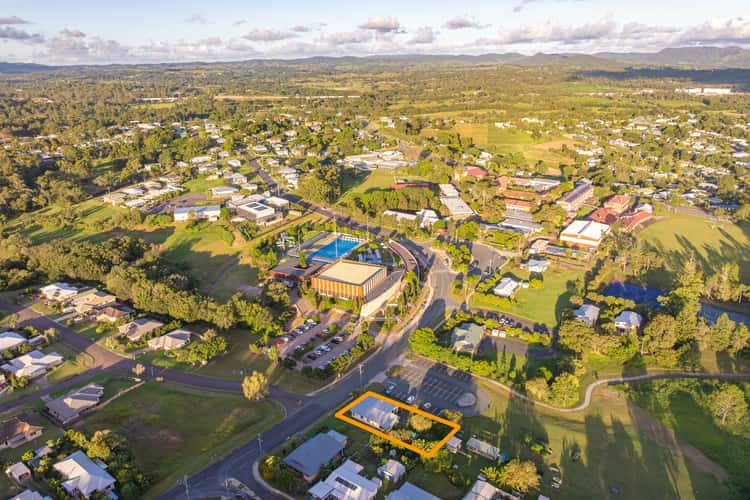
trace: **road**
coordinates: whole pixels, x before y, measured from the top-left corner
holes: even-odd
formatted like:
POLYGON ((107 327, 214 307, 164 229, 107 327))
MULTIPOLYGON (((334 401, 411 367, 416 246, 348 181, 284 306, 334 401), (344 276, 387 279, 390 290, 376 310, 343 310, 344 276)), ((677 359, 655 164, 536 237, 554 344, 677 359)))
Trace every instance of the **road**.
MULTIPOLYGON (((223 459, 209 466, 188 479, 191 498, 212 497, 226 494, 224 486, 226 479, 232 477, 240 480, 263 498, 273 497, 252 476, 252 465, 261 455, 263 450, 267 451, 279 445, 299 433, 349 399, 352 391, 359 389, 400 357, 408 345, 408 335, 416 328, 435 325, 443 320, 446 314, 457 308, 458 304, 450 298, 450 287, 455 274, 446 267, 442 257, 438 258, 426 245, 407 242, 403 244, 414 250, 415 257, 430 269, 427 287, 428 296, 422 314, 416 313, 415 319, 403 327, 397 337, 387 342, 363 364, 361 376, 358 370, 353 370, 343 377, 327 391, 316 394, 314 398, 306 399, 301 406, 257 439, 242 445, 223 459)), ((159 498, 165 499, 187 499, 183 485, 177 485, 159 498)))
MULTIPOLYGON (((0 413, 36 401, 42 396, 76 386, 89 379, 94 375, 101 373, 119 371, 130 373, 139 362, 108 350, 92 342, 62 323, 58 323, 26 306, 21 306, 0 302, 0 308, 8 313, 18 313, 20 326, 35 326, 40 332, 52 327, 58 331, 59 339, 78 351, 88 353, 93 359, 93 364, 88 371, 30 394, 0 405, 0 413)), ((148 379, 161 376, 164 380, 207 390, 242 393, 240 380, 219 379, 167 368, 157 367, 142 363, 146 369, 142 377, 148 379)), ((295 410, 307 399, 303 396, 271 387, 270 396, 282 403, 288 413, 295 410)))

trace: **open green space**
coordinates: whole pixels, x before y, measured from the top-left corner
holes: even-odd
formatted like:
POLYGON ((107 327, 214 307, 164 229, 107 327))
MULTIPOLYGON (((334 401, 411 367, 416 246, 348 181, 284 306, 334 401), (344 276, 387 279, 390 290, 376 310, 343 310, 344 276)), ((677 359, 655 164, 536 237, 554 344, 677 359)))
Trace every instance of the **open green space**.
POLYGON ((149 382, 125 395, 84 420, 81 426, 86 433, 106 429, 124 436, 140 468, 151 476, 152 486, 146 494, 151 499, 169 488, 185 473, 191 473, 216 460, 260 433, 265 431, 282 418, 283 412, 278 404, 271 401, 251 402, 240 396, 195 391, 175 385, 165 385, 149 382))
MULTIPOLYGON (((570 290, 570 285, 583 276, 585 272, 581 270, 563 269, 556 267, 551 267, 543 274, 544 287, 537 289, 528 288, 519 290, 514 299, 500 309, 492 303, 483 300, 481 294, 473 294, 470 300, 470 307, 497 310, 552 327, 556 326, 564 310, 570 306, 570 298, 573 294, 570 290)), ((528 279, 529 272, 515 268, 510 274, 520 279, 528 279)))
MULTIPOLYGON (((685 456, 657 424, 643 418, 643 411, 609 388, 598 389, 589 408, 583 412, 570 414, 559 414, 537 409, 482 382, 481 386, 491 398, 489 408, 480 416, 464 418, 461 434, 464 439, 474 435, 493 443, 508 455, 534 460, 543 472, 542 492, 554 498, 624 498, 641 499, 647 490, 649 498, 703 498, 706 492, 713 492, 716 498, 731 498, 730 492, 716 477, 705 471, 705 465, 685 456), (563 486, 558 490, 549 489, 550 474, 547 467, 557 463, 562 474, 563 486), (549 445, 551 453, 542 457, 532 452, 525 440, 526 435, 533 441, 549 445), (575 452, 580 453, 580 460, 573 459, 575 452)), ((489 463, 484 459, 475 457, 471 459, 459 458, 468 462, 461 468, 473 474, 489 463)))
POLYGON ((75 351, 62 342, 57 342, 44 349, 45 352, 56 352, 64 357, 65 361, 60 365, 52 370, 47 376, 48 383, 56 383, 85 372, 90 369, 94 364, 94 358, 88 353, 75 351))
POLYGON ((240 380, 245 376, 255 371, 263 372, 268 378, 271 384, 292 392, 303 394, 319 388, 327 382, 304 376, 299 370, 285 368, 279 364, 271 363, 266 355, 253 353, 248 347, 258 339, 244 329, 237 328, 230 330, 227 334, 229 345, 229 350, 226 354, 218 356, 204 366, 180 363, 162 351, 150 351, 139 357, 139 361, 157 366, 177 369, 196 373, 210 377, 240 380))
MULTIPOLYGON (((750 435, 746 420, 732 425, 726 429, 721 427, 713 416, 708 413, 704 399, 715 390, 714 383, 694 380, 664 380, 630 384, 623 389, 634 402, 645 409, 650 415, 675 433, 679 439, 695 447, 722 468, 739 490, 747 492, 750 487, 747 471, 748 461, 750 457, 750 435)), ((745 392, 749 389, 747 384, 740 384, 740 389, 745 392)))
POLYGON ((744 282, 750 281, 750 225, 714 221, 700 217, 684 215, 670 215, 644 228, 638 236, 655 248, 664 259, 666 271, 653 273, 648 280, 656 287, 667 287, 671 285, 672 279, 683 267, 686 260, 693 256, 697 259, 698 266, 707 275, 713 274, 726 262, 738 263, 740 270, 740 279, 744 282))

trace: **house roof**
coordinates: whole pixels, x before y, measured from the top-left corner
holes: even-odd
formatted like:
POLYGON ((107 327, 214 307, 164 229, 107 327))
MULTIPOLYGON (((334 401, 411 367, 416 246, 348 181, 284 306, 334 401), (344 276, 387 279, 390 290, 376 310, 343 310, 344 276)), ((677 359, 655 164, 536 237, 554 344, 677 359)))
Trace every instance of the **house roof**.
POLYGON ((380 428, 389 429, 398 421, 398 417, 394 413, 396 406, 388 402, 378 398, 370 396, 354 406, 351 410, 352 415, 364 418, 368 421, 376 423, 380 428))
POLYGON ((575 318, 584 319, 592 323, 597 321, 600 311, 599 307, 589 304, 584 304, 574 311, 575 318))
POLYGON ((0 368, 12 373, 17 377, 32 376, 39 372, 39 370, 45 370, 63 361, 63 357, 56 352, 45 354, 37 350, 35 350, 11 360, 0 368))
POLYGON ((89 384, 81 388, 75 389, 62 397, 49 401, 46 405, 47 410, 59 420, 64 423, 76 417, 84 410, 97 405, 104 392, 104 388, 96 384, 89 384))
POLYGON ((508 277, 503 277, 497 284, 493 289, 493 293, 500 296, 510 296, 520 287, 520 283, 512 278, 508 277))
POLYGON ((328 433, 320 433, 303 443, 283 459, 284 463, 306 476, 315 476, 319 472, 320 468, 328 463, 344 449, 345 443, 328 433))
POLYGON ((27 342, 27 339, 21 335, 15 332, 10 331, 0 334, 0 352, 8 349, 13 349, 27 342))
POLYGON ((472 488, 463 498, 463 500, 493 500, 500 490, 485 481, 477 480, 472 487, 472 488))
POLYGON ((364 467, 350 460, 346 460, 343 464, 333 471, 325 480, 318 483, 310 489, 310 492, 321 498, 331 495, 335 498, 350 500, 365 500, 373 497, 382 484, 379 479, 369 479, 359 474, 364 467), (322 492, 327 491, 325 496, 318 495, 318 491, 322 492))
POLYGON ((27 489, 19 494, 11 498, 10 500, 51 500, 51 497, 43 496, 37 492, 29 489, 27 489))
POLYGON ((137 341, 146 334, 154 330, 163 326, 163 323, 149 318, 140 318, 119 327, 118 328, 119 333, 127 336, 131 340, 137 341))
POLYGON ((168 350, 180 348, 189 342, 192 334, 189 330, 183 329, 176 329, 164 335, 149 340, 148 345, 153 349, 161 349, 168 350))
POLYGON ((83 451, 79 450, 70 455, 65 459, 53 465, 53 468, 68 480, 62 483, 64 488, 69 491, 78 491, 87 497, 96 491, 103 491, 110 487, 116 480, 106 471, 92 461, 83 451))
POLYGON ((439 498, 408 482, 405 482, 399 489, 391 492, 386 498, 386 500, 439 500, 439 498))
POLYGON ((460 343, 471 344, 475 346, 478 345, 481 340, 484 330, 484 326, 473 323, 464 323, 455 327, 452 332, 452 344, 460 343))
POLYGON ((378 468, 378 473, 381 473, 381 471, 386 472, 394 476, 398 476, 403 475, 406 471, 405 466, 400 462, 396 460, 389 459, 386 463, 378 468))
POLYGON ((500 453, 500 449, 490 443, 471 437, 466 443, 467 448, 470 448, 478 450, 485 454, 490 456, 499 457, 500 453))
POLYGON ((624 311, 615 318, 615 325, 621 324, 629 326, 631 328, 637 328, 641 324, 643 319, 641 315, 633 311, 624 311))
POLYGON ((0 443, 5 442, 21 434, 29 434, 34 432, 43 430, 43 427, 35 424, 25 415, 18 415, 0 423, 0 443))
POLYGON ((5 469, 5 473, 10 476, 14 478, 19 478, 23 476, 31 474, 31 470, 22 462, 19 461, 11 465, 5 469))

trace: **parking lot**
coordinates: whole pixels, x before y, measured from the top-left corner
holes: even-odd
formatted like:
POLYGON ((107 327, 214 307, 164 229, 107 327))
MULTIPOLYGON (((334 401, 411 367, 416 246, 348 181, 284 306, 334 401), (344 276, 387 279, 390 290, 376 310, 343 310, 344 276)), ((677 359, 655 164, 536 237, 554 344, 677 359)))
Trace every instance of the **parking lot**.
POLYGON ((456 409, 467 415, 480 413, 487 404, 486 398, 477 389, 470 374, 450 368, 441 364, 422 359, 411 360, 395 377, 390 377, 385 381, 387 395, 395 399, 419 406, 433 413, 438 413, 443 409, 456 409), (468 407, 460 407, 458 403, 460 398, 467 393, 476 396, 476 403, 468 407))
POLYGON ((350 349, 357 340, 352 336, 348 336, 342 332, 327 339, 321 338, 328 333, 332 325, 337 325, 340 331, 349 323, 350 319, 348 315, 340 315, 328 313, 320 314, 320 322, 316 324, 308 323, 307 329, 299 333, 294 333, 294 328, 292 332, 293 338, 284 344, 280 339, 277 345, 281 357, 291 357, 297 348, 309 343, 312 346, 299 361, 297 367, 310 366, 317 368, 322 366, 340 354, 350 349), (308 357, 318 349, 320 353, 315 360, 308 357))

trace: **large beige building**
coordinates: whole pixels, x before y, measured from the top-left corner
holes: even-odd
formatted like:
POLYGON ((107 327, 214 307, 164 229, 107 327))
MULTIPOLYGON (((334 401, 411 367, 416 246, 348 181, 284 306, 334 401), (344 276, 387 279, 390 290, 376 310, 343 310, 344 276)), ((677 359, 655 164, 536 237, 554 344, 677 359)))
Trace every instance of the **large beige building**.
POLYGON ((322 295, 330 296, 347 299, 361 298, 366 300, 377 286, 385 280, 387 272, 386 267, 341 259, 324 268, 317 274, 311 278, 311 287, 322 295))

